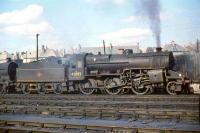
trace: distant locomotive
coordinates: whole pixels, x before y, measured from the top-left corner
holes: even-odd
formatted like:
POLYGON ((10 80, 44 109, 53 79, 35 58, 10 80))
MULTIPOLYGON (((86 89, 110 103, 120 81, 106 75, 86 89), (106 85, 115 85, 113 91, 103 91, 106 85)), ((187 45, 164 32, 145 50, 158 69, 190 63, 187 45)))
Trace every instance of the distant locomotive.
MULTIPOLYGON (((106 92, 109 94, 114 95, 128 92, 130 90, 136 94, 141 95, 153 92, 154 89, 166 89, 167 93, 173 95, 178 92, 182 92, 184 88, 188 85, 188 80, 182 75, 173 70, 174 68, 174 58, 172 52, 161 52, 143 53, 133 54, 131 50, 125 50, 123 54, 118 54, 104 55, 100 54, 96 55, 86 53, 69 55, 67 58, 62 58, 54 61, 44 60, 20 65, 17 69, 17 65, 13 65, 11 70, 13 70, 7 74, 10 76, 10 74, 13 78, 9 80, 1 80, 0 85, 1 92, 5 92, 9 86, 15 84, 15 91, 21 91, 26 94, 33 92, 36 92, 41 94, 53 92, 54 93, 59 94, 63 92, 78 91, 84 94, 89 95, 97 91, 106 92)), ((0 73, 2 69, 0 65, 0 73)), ((5 75, 8 73, 4 73, 5 75)))

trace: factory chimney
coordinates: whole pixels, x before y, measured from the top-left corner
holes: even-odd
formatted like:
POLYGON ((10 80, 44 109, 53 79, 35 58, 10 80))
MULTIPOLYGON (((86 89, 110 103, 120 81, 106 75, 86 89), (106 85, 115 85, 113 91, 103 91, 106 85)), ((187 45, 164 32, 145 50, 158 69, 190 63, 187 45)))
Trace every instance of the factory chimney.
POLYGON ((38 61, 38 40, 39 34, 37 32, 36 37, 36 61, 38 61))

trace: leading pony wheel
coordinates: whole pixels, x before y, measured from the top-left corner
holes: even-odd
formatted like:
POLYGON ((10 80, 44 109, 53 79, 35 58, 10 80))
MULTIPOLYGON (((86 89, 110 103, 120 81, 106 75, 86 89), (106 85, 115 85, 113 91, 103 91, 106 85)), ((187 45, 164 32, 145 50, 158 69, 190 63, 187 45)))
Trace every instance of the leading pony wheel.
POLYGON ((166 90, 168 94, 172 95, 176 95, 176 91, 175 91, 177 87, 177 83, 175 81, 171 81, 167 83, 166 90))

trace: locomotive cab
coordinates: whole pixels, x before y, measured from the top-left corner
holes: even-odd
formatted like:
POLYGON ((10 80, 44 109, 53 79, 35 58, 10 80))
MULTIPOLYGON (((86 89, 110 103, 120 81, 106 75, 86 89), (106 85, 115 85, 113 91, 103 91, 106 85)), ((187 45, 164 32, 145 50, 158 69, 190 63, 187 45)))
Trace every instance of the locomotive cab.
POLYGON ((85 77, 85 58, 86 54, 76 54, 72 55, 69 61, 68 73, 68 77, 69 81, 83 80, 85 77))

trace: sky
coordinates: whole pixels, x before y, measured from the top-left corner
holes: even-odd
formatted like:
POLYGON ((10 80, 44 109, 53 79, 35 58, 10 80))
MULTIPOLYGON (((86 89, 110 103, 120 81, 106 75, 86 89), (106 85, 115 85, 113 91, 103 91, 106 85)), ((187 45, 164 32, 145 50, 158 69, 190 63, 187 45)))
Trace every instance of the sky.
MULTIPOLYGON (((102 46, 102 40, 105 40, 107 46, 111 43, 113 45, 135 45, 139 42, 140 47, 156 47, 154 36, 150 29, 148 17, 142 13, 144 9, 141 6, 139 0, 0 0, 0 51, 7 51, 11 52, 31 50, 35 49, 36 45, 36 34, 39 33, 39 45, 46 45, 51 48, 56 49, 70 49, 79 47, 80 44, 82 47, 89 46, 93 47, 102 46)), ((161 45, 174 41, 180 45, 184 45, 191 42, 195 42, 199 38, 200 40, 200 0, 159 0, 160 6, 161 34, 161 45)))

